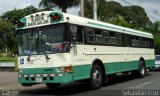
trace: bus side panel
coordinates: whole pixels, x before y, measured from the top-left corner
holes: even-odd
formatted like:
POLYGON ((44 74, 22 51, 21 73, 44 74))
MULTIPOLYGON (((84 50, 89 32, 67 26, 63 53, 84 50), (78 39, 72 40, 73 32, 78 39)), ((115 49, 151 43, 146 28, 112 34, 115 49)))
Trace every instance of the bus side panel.
POLYGON ((107 75, 112 74, 123 72, 134 70, 138 69, 137 68, 137 61, 132 61, 134 62, 117 62, 109 63, 105 63, 106 74, 109 74, 107 75), (129 63, 132 64, 132 68, 130 65, 130 68, 125 66, 129 66, 129 63))
POLYGON ((86 79, 90 78, 90 74, 91 66, 89 65, 81 65, 77 66, 73 66, 73 80, 77 81, 78 80, 86 79))
POLYGON ((90 78, 91 65, 92 61, 88 62, 87 63, 86 58, 84 52, 85 46, 83 45, 79 45, 77 44, 76 46, 72 47, 71 52, 72 63, 73 75, 73 80, 77 81, 78 80, 86 79, 90 78))

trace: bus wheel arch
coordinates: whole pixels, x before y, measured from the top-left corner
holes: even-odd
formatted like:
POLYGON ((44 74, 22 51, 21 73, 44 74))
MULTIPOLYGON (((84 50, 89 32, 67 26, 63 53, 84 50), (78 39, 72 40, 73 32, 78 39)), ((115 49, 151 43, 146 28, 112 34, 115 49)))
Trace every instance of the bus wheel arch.
POLYGON ((142 57, 140 57, 139 62, 142 61, 144 62, 144 65, 146 68, 145 63, 145 59, 142 57))
POLYGON ((106 74, 105 66, 104 68, 104 63, 99 59, 95 59, 92 63, 92 67, 97 64, 98 65, 101 67, 103 76, 104 78, 106 74))
POLYGON ((103 83, 107 83, 105 82, 108 81, 106 74, 105 73, 105 68, 103 62, 99 59, 95 59, 92 63, 91 70, 91 74, 90 72, 91 76, 91 88, 94 89, 98 89, 102 86, 103 83), (99 72, 102 77, 102 79, 100 83, 101 83, 101 85, 101 86, 98 86, 97 88, 96 84, 93 83, 94 79, 94 74, 95 70, 98 71, 99 71, 99 72), (106 80, 106 79, 107 79, 107 80, 106 80))

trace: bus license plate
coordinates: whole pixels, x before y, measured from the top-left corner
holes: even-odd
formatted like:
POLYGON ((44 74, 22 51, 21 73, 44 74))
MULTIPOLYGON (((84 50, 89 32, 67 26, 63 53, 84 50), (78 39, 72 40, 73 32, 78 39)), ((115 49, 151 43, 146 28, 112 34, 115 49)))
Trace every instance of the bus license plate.
POLYGON ((36 82, 38 83, 42 83, 42 78, 36 78, 36 82))

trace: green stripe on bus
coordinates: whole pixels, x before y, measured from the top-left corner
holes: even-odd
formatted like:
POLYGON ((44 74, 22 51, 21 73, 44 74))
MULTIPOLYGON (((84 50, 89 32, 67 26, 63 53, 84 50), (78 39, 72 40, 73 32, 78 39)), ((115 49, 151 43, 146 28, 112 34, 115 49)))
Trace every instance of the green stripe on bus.
MULTIPOLYGON (((65 76, 60 76, 54 77, 54 80, 47 80, 42 83, 63 83, 72 82, 85 79, 89 79, 90 77, 91 68, 91 64, 86 64, 88 65, 84 65, 74 66, 72 68, 73 72, 69 73, 65 73, 64 72, 65 76)), ((136 70, 138 69, 138 65, 139 61, 133 61, 129 62, 120 62, 108 63, 104 63, 105 71, 106 69, 106 74, 112 74, 116 73, 129 71, 136 70)), ((24 74, 61 74, 56 72, 56 68, 25 68, 24 70, 24 74), (51 70, 52 69, 54 70, 51 70), (44 71, 45 70, 47 71, 44 71)), ((152 67, 154 67, 154 64, 155 60, 145 60, 145 64, 147 68, 152 67)), ((26 78, 19 77, 19 82, 22 83, 35 83, 35 81, 30 80, 28 81, 24 79, 26 78)))

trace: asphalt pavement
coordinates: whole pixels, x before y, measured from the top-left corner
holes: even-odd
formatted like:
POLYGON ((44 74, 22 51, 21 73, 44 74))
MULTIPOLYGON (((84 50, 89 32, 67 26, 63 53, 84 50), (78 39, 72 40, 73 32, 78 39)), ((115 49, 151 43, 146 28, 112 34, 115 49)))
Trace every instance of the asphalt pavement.
POLYGON ((61 85, 60 88, 59 88, 55 90, 51 90, 48 88, 43 84, 35 85, 31 87, 23 87, 19 84, 17 82, 17 76, 18 76, 16 72, 0 72, 0 88, 2 92, 4 95, 8 93, 10 93, 8 96, 10 96, 11 93, 15 94, 18 94, 18 96, 46 96, 63 95, 67 95, 72 96, 70 95, 77 96, 136 96, 134 95, 141 96, 160 96, 160 71, 154 71, 150 72, 149 73, 149 74, 143 78, 133 78, 132 76, 128 75, 122 75, 110 78, 109 79, 109 83, 101 88, 102 89, 95 90, 91 90, 87 83, 85 82, 78 82, 67 84, 61 85))

